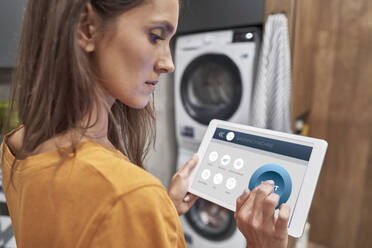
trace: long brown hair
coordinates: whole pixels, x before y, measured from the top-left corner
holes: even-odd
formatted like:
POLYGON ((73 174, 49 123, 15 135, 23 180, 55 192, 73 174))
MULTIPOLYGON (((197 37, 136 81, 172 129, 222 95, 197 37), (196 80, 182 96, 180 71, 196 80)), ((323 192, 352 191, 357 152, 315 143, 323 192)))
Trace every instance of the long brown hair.
MULTIPOLYGON (((76 32, 80 16, 86 4, 90 2, 97 13, 101 18, 103 23, 107 23, 122 13, 142 4, 145 0, 45 0, 33 1, 29 0, 26 8, 15 69, 13 73, 11 99, 11 112, 17 104, 19 123, 24 125, 24 141, 20 151, 16 156, 17 159, 23 159, 30 155, 40 144, 56 136, 71 130, 79 130, 83 137, 89 124, 81 126, 82 119, 88 116, 88 121, 92 118, 91 114, 94 104, 98 104, 101 95, 97 82, 98 76, 91 63, 90 55, 82 51, 77 42, 76 32)), ((155 141, 155 118, 153 108, 153 102, 142 109, 133 109, 116 100, 110 111, 108 137, 115 147, 128 157, 134 163, 143 168, 143 159, 155 141)), ((74 154, 80 138, 71 140, 74 154)), ((66 157, 68 153, 63 155, 62 160, 66 157)))

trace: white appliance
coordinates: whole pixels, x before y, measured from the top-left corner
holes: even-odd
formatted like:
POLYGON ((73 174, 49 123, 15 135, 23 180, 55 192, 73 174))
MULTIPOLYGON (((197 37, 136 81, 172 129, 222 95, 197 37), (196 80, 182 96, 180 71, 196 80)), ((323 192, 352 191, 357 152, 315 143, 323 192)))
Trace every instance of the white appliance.
MULTIPOLYGON (((257 54, 260 43, 260 29, 253 27, 239 29, 208 32, 178 36, 175 49, 175 63, 176 67, 175 76, 175 109, 176 135, 178 146, 178 167, 185 164, 197 150, 211 119, 220 119, 244 124, 248 124, 252 91, 256 68, 257 54)), ((181 218, 187 244, 189 248, 227 248, 232 247, 236 248, 245 247, 245 240, 236 227, 232 212, 209 202, 205 200, 199 199, 186 215, 181 218)))
POLYGON ((247 29, 210 32, 179 36, 176 41, 175 58, 176 69, 175 74, 175 110, 177 141, 180 147, 191 150, 197 150, 210 120, 214 118, 240 123, 247 124, 248 120, 252 88, 256 65, 256 56, 259 46, 260 35, 259 29, 253 28, 245 28, 247 29))

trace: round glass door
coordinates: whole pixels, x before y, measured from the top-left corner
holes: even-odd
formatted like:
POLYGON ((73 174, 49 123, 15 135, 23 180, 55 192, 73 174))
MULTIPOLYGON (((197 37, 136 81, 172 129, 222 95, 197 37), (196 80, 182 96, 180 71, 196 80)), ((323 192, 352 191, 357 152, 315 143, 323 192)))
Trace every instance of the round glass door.
POLYGON ((199 57, 192 61, 186 69, 181 80, 181 98, 184 106, 188 114, 195 120, 207 126, 212 119, 218 119, 227 120, 233 115, 239 106, 242 95, 242 83, 239 70, 235 63, 226 55, 216 54, 207 54, 199 57))
POLYGON ((198 199, 192 208, 186 213, 185 217, 188 222, 196 232, 205 238, 210 240, 219 241, 227 239, 233 234, 236 228, 233 212, 210 202, 202 199, 198 199))

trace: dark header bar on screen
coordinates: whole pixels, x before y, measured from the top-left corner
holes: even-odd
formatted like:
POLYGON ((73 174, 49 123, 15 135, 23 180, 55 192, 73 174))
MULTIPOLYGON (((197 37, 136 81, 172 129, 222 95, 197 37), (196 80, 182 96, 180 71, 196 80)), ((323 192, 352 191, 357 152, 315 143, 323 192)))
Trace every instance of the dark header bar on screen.
POLYGON ((258 149, 291 157, 307 161, 309 161, 312 150, 312 147, 278 140, 273 139, 239 132, 229 130, 221 128, 217 128, 212 138, 227 142, 241 145, 258 149))

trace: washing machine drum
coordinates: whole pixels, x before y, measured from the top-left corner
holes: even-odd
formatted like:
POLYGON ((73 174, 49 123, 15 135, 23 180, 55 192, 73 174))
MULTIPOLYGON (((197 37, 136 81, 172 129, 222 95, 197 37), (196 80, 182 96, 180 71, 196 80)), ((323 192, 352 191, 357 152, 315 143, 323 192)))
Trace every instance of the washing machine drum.
POLYGON ((228 120, 235 112, 239 106, 242 95, 242 82, 239 69, 236 65, 228 56, 220 54, 205 54, 193 60, 185 70, 181 80, 181 98, 185 109, 192 118, 202 124, 207 125, 213 119, 217 119, 228 120))
POLYGON ((203 237, 209 240, 218 241, 222 241, 227 239, 231 237, 234 233, 236 229, 236 225, 233 212, 203 199, 198 199, 192 208, 187 212, 185 216, 187 221, 195 231, 197 233, 203 237))

